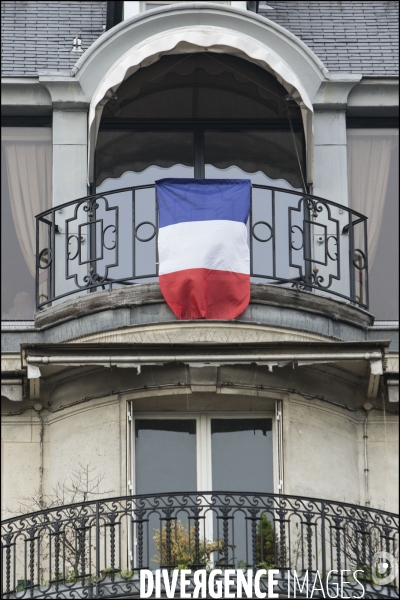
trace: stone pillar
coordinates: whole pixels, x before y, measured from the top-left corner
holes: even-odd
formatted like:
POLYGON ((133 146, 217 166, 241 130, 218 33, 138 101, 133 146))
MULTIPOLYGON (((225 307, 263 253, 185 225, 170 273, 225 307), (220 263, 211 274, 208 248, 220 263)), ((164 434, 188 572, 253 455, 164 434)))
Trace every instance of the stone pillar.
MULTIPOLYGON (((53 166, 52 170, 53 180, 52 201, 53 207, 88 195, 87 176, 88 102, 83 93, 79 82, 69 74, 39 72, 39 83, 48 90, 51 96, 53 111, 53 166)), ((55 297, 72 292, 77 288, 74 276, 79 276, 81 283, 89 270, 86 261, 88 249, 86 237, 79 250, 78 239, 84 237, 79 226, 87 222, 87 215, 75 214, 75 206, 55 210, 54 219, 55 223, 53 257, 51 265, 52 287, 51 296, 55 297), (77 256, 75 262, 66 260, 69 253, 77 256), (67 219, 74 219, 70 223, 67 231, 67 219)))
POLYGON ((314 195, 319 196, 346 206, 348 205, 347 164, 346 123, 346 114, 344 110, 328 110, 323 112, 316 111, 314 117, 314 186, 313 191, 314 195))
POLYGON ((53 109, 53 207, 75 199, 88 195, 87 184, 87 110, 53 109))
POLYGON ((53 110, 53 206, 57 206, 74 199, 87 195, 87 146, 88 128, 87 124, 89 103, 83 93, 79 82, 69 74, 55 73, 48 71, 39 71, 39 83, 50 92, 53 110))

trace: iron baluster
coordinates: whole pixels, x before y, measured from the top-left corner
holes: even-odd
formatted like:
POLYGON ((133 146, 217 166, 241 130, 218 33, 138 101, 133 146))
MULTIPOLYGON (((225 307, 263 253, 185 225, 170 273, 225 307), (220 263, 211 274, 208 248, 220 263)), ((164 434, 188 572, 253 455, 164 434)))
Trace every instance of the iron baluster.
POLYGON ((87 528, 86 526, 87 518, 83 517, 78 518, 78 523, 77 532, 78 534, 77 539, 78 547, 76 565, 76 575, 78 576, 79 565, 80 566, 81 574, 81 579, 82 585, 84 585, 86 573, 86 555, 85 557, 86 549, 86 532, 87 528))
POLYGON ((311 523, 313 516, 313 515, 308 512, 307 512, 305 516, 306 520, 306 526, 307 534, 306 532, 307 545, 308 571, 312 571, 313 566, 312 561, 312 527, 311 523))
MULTIPOLYGON (((191 568, 200 568, 200 517, 201 507, 195 507, 191 509, 194 516, 194 557, 194 563, 191 568)), ((189 530, 190 533, 190 527, 189 530)))
MULTIPOLYGON (((259 510, 256 508, 249 509, 250 517, 248 517, 251 523, 251 537, 252 559, 252 566, 254 567, 257 563, 257 528, 258 514, 259 510)), ((262 519, 260 522, 261 533, 262 531, 262 519)), ((260 541, 260 545, 264 544, 262 538, 260 541)), ((260 557, 260 562, 262 559, 260 557)))
POLYGON ((55 531, 54 536, 54 542, 55 564, 55 568, 56 592, 58 592, 59 588, 60 573, 59 569, 60 553, 60 527, 61 527, 60 523, 56 523, 54 527, 55 531))
POLYGON ((114 582, 115 574, 115 520, 116 516, 114 512, 112 512, 109 517, 110 521, 110 552, 111 574, 111 581, 114 582))
POLYGON ((282 508, 278 508, 277 512, 278 516, 279 528, 279 567, 281 571, 285 568, 286 556, 286 546, 285 523, 285 516, 287 511, 282 508))
POLYGON ((36 306, 38 307, 40 303, 39 291, 39 287, 40 259, 39 238, 40 224, 41 220, 37 218, 36 221, 36 262, 35 260, 36 267, 35 271, 36 275, 35 280, 35 290, 36 306))
MULTIPOLYGON (((93 277, 97 272, 97 243, 96 220, 96 213, 97 203, 92 200, 88 205, 88 219, 89 223, 88 232, 89 237, 88 241, 89 263, 89 273, 90 271, 89 280, 93 281, 93 277)), ((97 286, 89 290, 94 292, 97 290, 97 286)))
POLYGON ((136 193, 135 189, 132 189, 132 275, 133 279, 135 279, 136 271, 136 237, 135 233, 136 229, 135 223, 136 199, 136 193))
POLYGON ((222 518, 223 526, 223 556, 224 566, 227 567, 229 563, 229 518, 230 520, 229 514, 231 511, 231 507, 223 507, 219 510, 221 510, 222 517, 218 518, 222 518))
POLYGON ((303 203, 304 216, 303 223, 303 228, 304 256, 304 268, 305 274, 304 279, 306 283, 305 289, 310 292, 312 288, 306 284, 311 284, 313 279, 312 272, 312 254, 311 231, 311 213, 308 199, 307 197, 303 203))
MULTIPOLYGON (((172 564, 172 524, 173 516, 172 518, 173 508, 164 508, 163 511, 165 515, 165 523, 166 533, 165 537, 166 539, 166 566, 169 571, 173 565, 172 564)), ((160 540, 162 540, 162 532, 160 532, 161 536, 160 535, 160 540)))
POLYGON ((355 303, 356 300, 355 276, 356 270, 355 272, 354 257, 354 232, 352 219, 352 215, 350 212, 349 217, 349 227, 348 231, 349 235, 349 267, 350 289, 350 300, 355 303))
POLYGON ((49 249, 49 253, 48 260, 52 262, 50 262, 50 282, 49 284, 51 292, 49 297, 53 299, 56 297, 56 281, 55 283, 56 271, 55 265, 56 261, 55 240, 56 225, 55 222, 55 212, 53 209, 52 221, 50 226, 51 240, 51 244, 49 249))
POLYGON ((336 516, 333 520, 335 524, 335 533, 336 555, 336 567, 338 571, 339 572, 340 572, 342 568, 341 559, 341 554, 342 550, 341 545, 341 525, 342 519, 337 517, 336 516))
POLYGON ((360 523, 361 545, 361 565, 364 569, 367 563, 366 556, 366 537, 367 533, 366 528, 366 523, 362 520, 360 523))
POLYGON ((139 569, 143 568, 143 551, 144 539, 143 532, 145 511, 144 509, 134 510, 135 517, 137 517, 136 523, 137 525, 137 547, 138 565, 139 569))
POLYGON ((6 549, 6 594, 8 598, 11 591, 11 545, 12 535, 13 534, 9 533, 4 536, 5 545, 2 547, 6 549))
POLYGON ((366 217, 363 222, 364 232, 364 282, 365 280, 364 289, 364 293, 365 297, 364 302, 365 307, 368 308, 369 306, 369 276, 368 253, 368 228, 367 226, 368 222, 366 217))
POLYGON ((35 553, 34 549, 35 537, 35 529, 33 526, 28 532, 29 537, 26 539, 29 543, 29 558, 30 580, 30 597, 33 598, 34 590, 33 584, 34 580, 34 563, 35 553))
POLYGON ((100 576, 100 510, 99 501, 96 501, 95 508, 95 532, 96 554, 96 597, 100 597, 100 588, 99 584, 100 576))
POLYGON ((321 576, 323 588, 325 589, 326 573, 326 544, 325 533, 326 535, 325 528, 325 503, 321 501, 321 551, 322 555, 321 559, 322 563, 322 574, 321 576))
POLYGON ((276 233, 275 220, 275 190, 271 190, 272 212, 272 229, 273 259, 273 272, 272 276, 274 280, 276 277, 276 238, 275 231, 276 233))

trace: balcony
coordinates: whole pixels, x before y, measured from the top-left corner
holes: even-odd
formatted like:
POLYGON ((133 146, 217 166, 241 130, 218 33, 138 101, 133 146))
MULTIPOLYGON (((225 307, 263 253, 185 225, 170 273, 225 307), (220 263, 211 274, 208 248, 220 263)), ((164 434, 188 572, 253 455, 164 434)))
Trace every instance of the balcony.
MULTIPOLYGON (((328 589, 331 597, 337 597, 334 592, 338 580, 337 571, 346 570, 344 581, 345 597, 384 598, 398 598, 396 581, 380 586, 373 555, 383 550, 395 556, 398 549, 398 517, 393 514, 365 507, 308 498, 269 494, 210 492, 195 492, 112 498, 53 508, 7 520, 2 523, 3 598, 38 598, 139 597, 139 574, 141 569, 200 569, 219 568, 223 573, 224 569, 278 569, 276 592, 288 598, 288 570, 296 572, 301 585, 305 584, 307 571, 309 580, 302 592, 296 587, 296 597, 308 597, 318 570, 326 592, 315 590, 312 598, 324 598, 328 589), (357 578, 365 588, 365 595, 360 596, 361 588, 353 576, 355 569, 360 569, 357 578)), ((261 577, 260 589, 267 592, 267 581, 261 577)), ((292 597, 294 581, 292 576, 290 583, 292 597)))
MULTIPOLYGON (((39 310, 50 306, 64 299, 101 290, 113 289, 127 285, 155 281, 158 275, 158 256, 157 252, 158 220, 155 184, 113 190, 78 199, 45 211, 36 217, 36 303, 39 310)), ((248 223, 248 239, 250 250, 250 272, 252 281, 290 287, 341 300, 368 310, 368 283, 367 218, 352 209, 318 197, 286 189, 253 184, 250 217, 248 223)))

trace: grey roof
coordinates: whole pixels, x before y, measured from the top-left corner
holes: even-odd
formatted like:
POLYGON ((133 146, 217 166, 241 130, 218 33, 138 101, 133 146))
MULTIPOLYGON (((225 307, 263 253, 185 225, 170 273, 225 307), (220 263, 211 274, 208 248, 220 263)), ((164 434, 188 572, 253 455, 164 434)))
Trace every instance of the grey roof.
POLYGON ((103 32, 103 28, 106 24, 106 2, 96 1, 18 1, 1 1, 1 30, 2 76, 35 75, 38 70, 69 70, 76 62, 80 55, 71 52, 74 36, 79 33, 82 40, 82 49, 86 50, 103 32))
POLYGON ((373 76, 391 76, 398 75, 399 19, 399 3, 395 1, 296 1, 277 1, 267 1, 272 10, 263 7, 264 2, 260 2, 259 13, 287 29, 297 36, 312 49, 330 71, 343 71, 373 76))
MULTIPOLYGON (((264 2, 260 2, 259 13, 286 28, 304 41, 316 54, 330 71, 343 71, 375 76, 392 76, 398 74, 398 2, 394 1, 306 1, 271 1, 267 3, 273 10, 263 8, 264 2)), ((39 69, 69 70, 80 55, 71 52, 73 39, 77 32, 81 34, 83 51, 87 48, 102 34, 106 21, 106 1, 6 1, 1 1, 2 31, 2 75, 35 75, 39 69)))

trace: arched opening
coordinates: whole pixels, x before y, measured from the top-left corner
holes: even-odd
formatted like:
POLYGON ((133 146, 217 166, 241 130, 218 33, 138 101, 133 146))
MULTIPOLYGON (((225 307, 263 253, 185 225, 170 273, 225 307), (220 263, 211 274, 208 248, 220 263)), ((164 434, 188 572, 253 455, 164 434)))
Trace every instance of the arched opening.
POLYGON ((288 92, 273 75, 255 64, 233 55, 201 52, 183 55, 166 55, 150 66, 140 69, 120 85, 116 93, 104 106, 96 148, 96 192, 135 185, 149 184, 162 177, 198 177, 217 178, 250 177, 254 183, 302 190, 305 170, 304 134, 300 107, 295 101, 288 99, 288 92))

